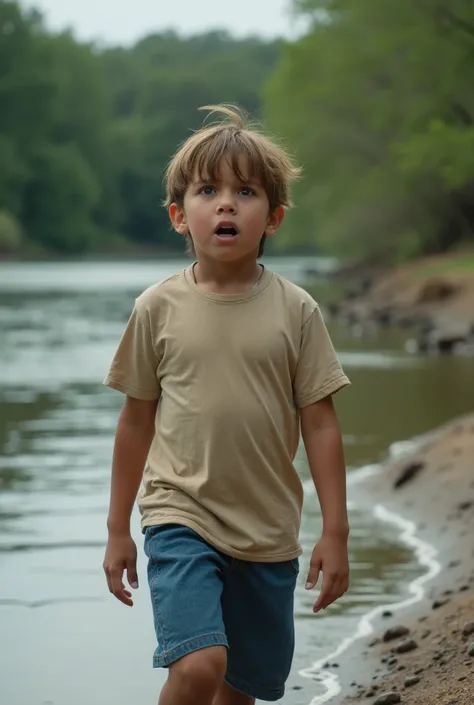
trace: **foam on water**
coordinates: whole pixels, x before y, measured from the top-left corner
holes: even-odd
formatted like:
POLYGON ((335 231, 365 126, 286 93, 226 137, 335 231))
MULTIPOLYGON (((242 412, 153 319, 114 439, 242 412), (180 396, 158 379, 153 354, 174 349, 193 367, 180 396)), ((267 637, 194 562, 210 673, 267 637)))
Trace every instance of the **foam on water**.
MULTIPOLYGON (((373 507, 374 516, 379 520, 393 525, 399 532, 398 537, 400 541, 412 549, 419 564, 427 570, 408 585, 408 597, 390 605, 384 604, 376 607, 367 613, 359 620, 356 630, 341 642, 336 649, 300 672, 302 677, 316 681, 322 686, 324 692, 311 700, 309 705, 322 705, 341 693, 341 684, 338 675, 325 669, 324 665, 339 657, 357 641, 370 635, 374 632, 374 622, 388 607, 393 612, 402 610, 421 600, 425 594, 425 584, 439 574, 441 566, 436 557, 438 552, 433 546, 416 535, 416 524, 380 504, 373 507)), ((359 478, 367 477, 376 472, 377 466, 369 466, 359 471, 359 478), (364 476, 362 470, 366 471, 364 476)))

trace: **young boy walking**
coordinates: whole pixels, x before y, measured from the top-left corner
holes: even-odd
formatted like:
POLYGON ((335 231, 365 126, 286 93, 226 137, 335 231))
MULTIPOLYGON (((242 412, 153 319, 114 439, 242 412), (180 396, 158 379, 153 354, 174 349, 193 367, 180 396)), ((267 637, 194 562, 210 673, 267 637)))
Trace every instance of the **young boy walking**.
POLYGON ((275 235, 290 204, 289 185, 299 173, 282 148, 247 126, 239 114, 228 108, 215 108, 224 118, 196 132, 178 150, 167 170, 167 204, 173 228, 187 240, 196 262, 170 278, 149 288, 138 298, 104 384, 126 394, 116 433, 108 524, 109 535, 104 564, 109 589, 122 603, 132 606, 132 594, 123 583, 124 570, 131 588, 137 588, 136 547, 130 535, 130 516, 143 477, 143 489, 139 499, 157 641, 153 665, 170 669, 158 705, 252 705, 256 699, 275 701, 282 697, 295 649, 293 603, 301 549, 298 540, 303 497, 302 486, 293 465, 301 433, 321 507, 323 532, 313 551, 306 588, 314 588, 322 571, 323 583, 313 611, 319 612, 340 597, 348 588, 348 531, 345 472, 341 435, 331 396, 349 383, 337 359, 317 305, 307 293, 259 263, 266 238, 275 235))

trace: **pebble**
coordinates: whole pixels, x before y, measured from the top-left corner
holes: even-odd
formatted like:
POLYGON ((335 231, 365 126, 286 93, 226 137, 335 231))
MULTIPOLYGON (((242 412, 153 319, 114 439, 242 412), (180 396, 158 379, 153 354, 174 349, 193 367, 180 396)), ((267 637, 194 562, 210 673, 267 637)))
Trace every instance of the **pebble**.
POLYGON ((467 637, 473 634, 474 634, 474 622, 470 622, 466 624, 465 624, 463 628, 462 629, 462 633, 464 637, 467 637))
POLYGON ((432 609, 435 610, 440 608, 447 604, 449 601, 448 597, 444 599, 439 599, 434 601, 432 605, 432 609))
POLYGON ((410 676, 405 679, 405 687, 411 687, 419 683, 421 679, 418 676, 414 675, 415 676, 410 676))
POLYGON ((472 642, 468 648, 468 652, 469 656, 474 657, 474 641, 473 644, 472 642))
POLYGON ((387 629, 383 637, 383 641, 386 643, 393 640, 398 639, 405 636, 409 634, 409 630, 406 626, 400 625, 387 629))
POLYGON ((392 691, 382 695, 380 695, 374 703, 374 705, 396 705, 402 701, 401 695, 398 693, 392 691))
POLYGON ((401 642, 393 649, 394 653, 401 654, 407 653, 412 651, 418 648, 418 644, 412 639, 408 639, 410 640, 405 640, 401 642))
POLYGON ((393 616, 393 612, 389 610, 385 610, 382 614, 382 617, 385 618, 389 618, 393 616))

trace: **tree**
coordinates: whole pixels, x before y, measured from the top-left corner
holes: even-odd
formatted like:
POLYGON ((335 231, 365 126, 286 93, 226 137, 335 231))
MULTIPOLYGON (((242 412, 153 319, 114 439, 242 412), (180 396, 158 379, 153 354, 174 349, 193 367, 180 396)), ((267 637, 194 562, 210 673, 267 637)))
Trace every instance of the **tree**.
POLYGON ((382 258, 402 258, 421 252, 441 249, 471 234, 474 221, 474 170, 473 133, 474 97, 469 88, 474 69, 474 6, 466 0, 379 0, 299 0, 293 3, 295 12, 306 15, 311 31, 297 42, 286 46, 280 65, 266 87, 266 111, 271 125, 294 145, 304 165, 306 177, 295 193, 299 207, 290 222, 302 242, 314 238, 328 252, 350 256, 378 255, 382 258))
POLYGON ((103 248, 103 244, 112 242, 115 235, 125 236, 131 244, 174 250, 182 247, 180 241, 169 228, 167 215, 162 207, 164 168, 177 146, 203 119, 198 106, 207 103, 235 102, 256 115, 260 110, 260 90, 276 63, 280 43, 253 39, 237 40, 220 31, 184 38, 171 31, 146 37, 130 48, 99 49, 93 45, 81 44, 69 33, 53 34, 46 31, 39 13, 22 10, 17 2, 0 0, 0 206, 22 222, 27 240, 58 253, 76 253, 103 248))

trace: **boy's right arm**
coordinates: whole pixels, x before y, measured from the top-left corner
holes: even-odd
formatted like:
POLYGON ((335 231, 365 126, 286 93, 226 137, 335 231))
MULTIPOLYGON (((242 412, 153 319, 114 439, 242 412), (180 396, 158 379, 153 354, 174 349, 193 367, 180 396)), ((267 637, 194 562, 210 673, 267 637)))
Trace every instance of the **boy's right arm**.
POLYGON ((107 524, 109 536, 103 565, 109 589, 117 599, 129 606, 133 605, 130 591, 126 590, 123 581, 123 573, 126 569, 129 584, 134 588, 139 587, 136 568, 137 550, 130 532, 130 518, 142 478, 147 457, 155 431, 155 420, 157 400, 150 401, 140 400, 127 396, 118 421, 113 456, 110 504, 107 524))

